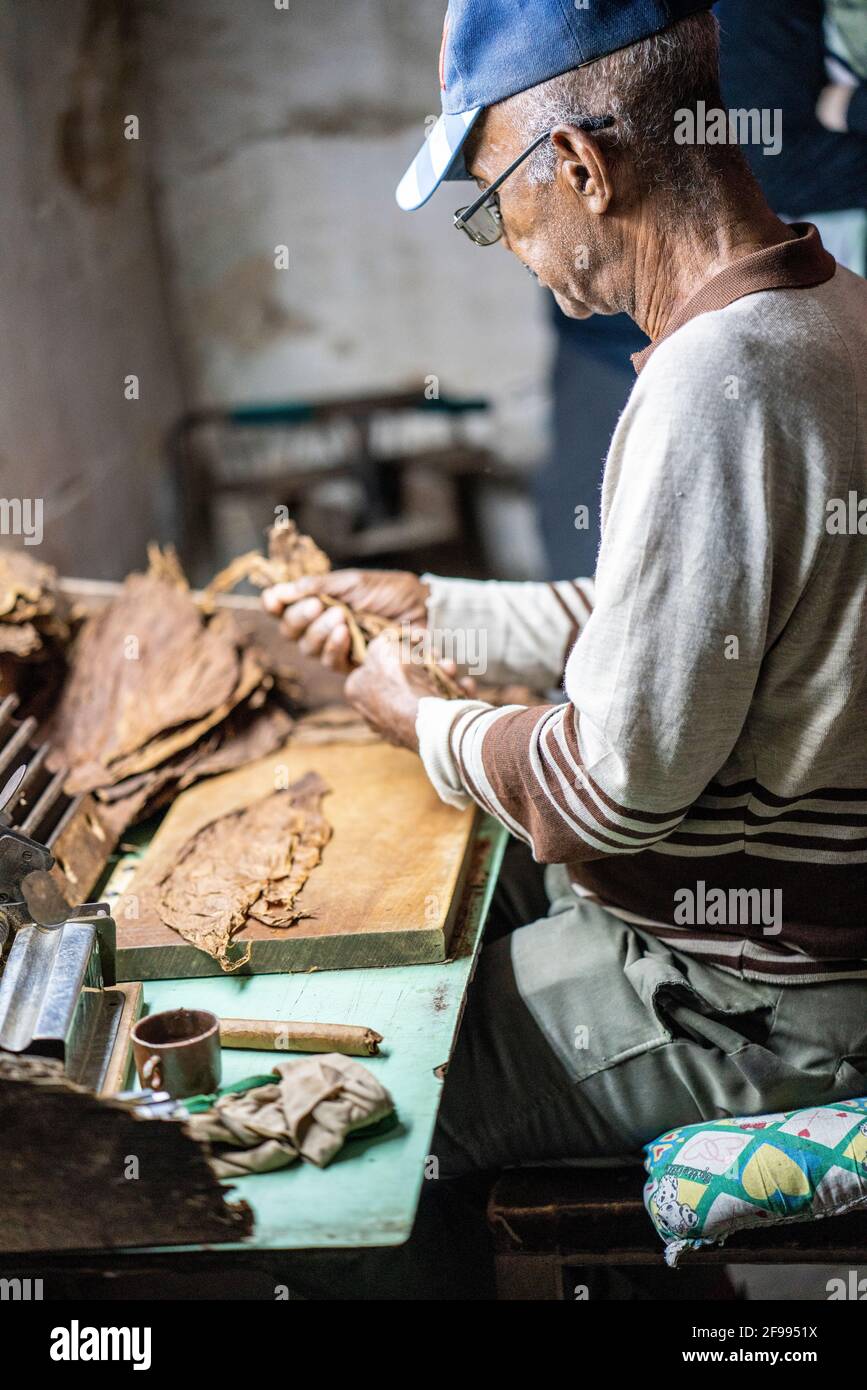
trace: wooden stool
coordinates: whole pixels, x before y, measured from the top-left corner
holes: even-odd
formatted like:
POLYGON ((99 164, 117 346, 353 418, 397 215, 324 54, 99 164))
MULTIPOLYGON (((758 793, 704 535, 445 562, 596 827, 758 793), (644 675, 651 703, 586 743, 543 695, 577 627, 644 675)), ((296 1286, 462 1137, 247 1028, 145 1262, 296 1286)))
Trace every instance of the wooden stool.
MULTIPOLYGON (((495 1245, 498 1295, 502 1299, 563 1299, 563 1267, 599 1267, 656 1266, 675 1281, 678 1271, 668 1271, 663 1264, 663 1246, 643 1206, 644 1169, 638 1166, 601 1169, 531 1168, 507 1171, 494 1183, 488 1203, 488 1222, 495 1245)), ((735 1233, 722 1245, 684 1254, 682 1268, 685 1273, 697 1266, 739 1264, 867 1264, 867 1210, 856 1213, 735 1233)))

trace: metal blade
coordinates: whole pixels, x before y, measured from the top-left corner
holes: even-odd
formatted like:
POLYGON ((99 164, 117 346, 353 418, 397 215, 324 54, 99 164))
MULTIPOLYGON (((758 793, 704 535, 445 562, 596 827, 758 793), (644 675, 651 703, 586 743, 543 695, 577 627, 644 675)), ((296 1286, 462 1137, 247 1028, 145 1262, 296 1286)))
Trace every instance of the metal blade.
POLYGON ((2 812, 3 808, 13 800, 27 773, 27 765, 23 764, 13 774, 0 792, 0 812, 2 812))
POLYGON ((73 909, 67 901, 50 874, 42 870, 33 870, 21 880, 21 889, 29 912, 34 922, 43 927, 50 928, 63 925, 73 913, 73 909))

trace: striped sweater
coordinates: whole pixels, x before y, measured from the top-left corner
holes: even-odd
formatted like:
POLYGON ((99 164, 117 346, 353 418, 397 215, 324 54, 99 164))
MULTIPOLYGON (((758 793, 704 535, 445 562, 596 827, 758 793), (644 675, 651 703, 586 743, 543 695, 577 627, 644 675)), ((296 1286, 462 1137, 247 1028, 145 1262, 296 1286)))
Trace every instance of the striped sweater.
POLYGON ((618 424, 606 463, 602 494, 602 539, 595 580, 541 584, 490 583, 430 578, 429 626, 435 631, 481 630, 487 645, 487 680, 529 680, 543 688, 564 683, 565 700, 541 707, 493 708, 481 701, 421 700, 417 727, 424 766, 443 800, 461 806, 474 799, 530 846, 537 861, 567 865, 576 893, 740 976, 787 983, 867 974, 867 282, 834 265, 813 229, 799 228, 797 239, 747 257, 703 288, 658 341, 635 359, 640 375, 618 424))

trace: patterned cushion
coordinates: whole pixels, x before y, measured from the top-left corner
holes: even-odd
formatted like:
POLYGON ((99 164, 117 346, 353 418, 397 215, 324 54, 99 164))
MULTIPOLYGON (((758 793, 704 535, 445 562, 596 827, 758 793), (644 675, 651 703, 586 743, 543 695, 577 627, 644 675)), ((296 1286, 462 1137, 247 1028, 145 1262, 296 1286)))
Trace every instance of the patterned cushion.
POLYGON ((734 1231, 837 1214, 867 1206, 867 1098, 790 1112, 693 1124, 666 1133, 645 1147, 645 1166, 650 1176, 644 1191, 645 1206, 666 1246, 664 1259, 673 1266, 684 1249, 721 1242, 734 1231))

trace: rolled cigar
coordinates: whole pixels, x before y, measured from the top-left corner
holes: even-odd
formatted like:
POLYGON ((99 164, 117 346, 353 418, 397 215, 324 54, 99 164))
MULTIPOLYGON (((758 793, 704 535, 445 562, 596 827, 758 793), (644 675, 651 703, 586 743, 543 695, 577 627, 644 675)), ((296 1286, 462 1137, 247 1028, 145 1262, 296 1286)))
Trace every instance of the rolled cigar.
POLYGON ((221 1018, 220 1023, 220 1042, 225 1048, 288 1051, 319 1053, 336 1052, 353 1056, 373 1056, 378 1054, 382 1036, 370 1028, 338 1024, 292 1022, 276 1020, 238 1019, 221 1018))

